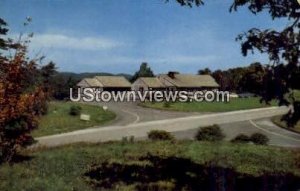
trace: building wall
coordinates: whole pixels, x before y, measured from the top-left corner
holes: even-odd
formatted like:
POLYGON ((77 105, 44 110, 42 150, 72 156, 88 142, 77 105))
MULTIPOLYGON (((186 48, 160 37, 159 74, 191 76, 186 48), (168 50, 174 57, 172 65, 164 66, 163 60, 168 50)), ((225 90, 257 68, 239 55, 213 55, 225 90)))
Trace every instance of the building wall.
POLYGON ((104 89, 101 87, 94 87, 89 85, 86 81, 87 80, 81 80, 78 84, 77 82, 77 87, 81 88, 80 89, 81 94, 82 94, 84 89, 87 88, 92 88, 95 92, 97 90, 101 91, 104 89))
POLYGON ((191 92, 200 91, 217 90, 218 90, 218 88, 212 87, 177 87, 176 89, 180 91, 187 91, 191 92))
POLYGON ((108 92, 117 91, 130 91, 131 89, 131 87, 103 87, 103 91, 110 91, 108 92))

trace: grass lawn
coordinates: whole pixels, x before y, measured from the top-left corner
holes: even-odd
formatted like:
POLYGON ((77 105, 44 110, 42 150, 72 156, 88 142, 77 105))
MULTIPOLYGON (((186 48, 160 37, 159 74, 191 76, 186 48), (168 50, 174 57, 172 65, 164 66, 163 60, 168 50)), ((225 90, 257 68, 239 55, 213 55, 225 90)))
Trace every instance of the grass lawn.
MULTIPOLYGON (((12 165, 4 164, 0 165, 0 191, 19 190, 29 190, 33 191, 38 190, 50 191, 55 190, 96 190, 105 190, 105 188, 111 190, 150 190, 148 186, 152 186, 158 190, 167 190, 163 188, 174 188, 174 186, 194 186, 193 189, 205 186, 204 178, 215 177, 209 181, 214 181, 216 175, 210 176, 202 173, 220 173, 223 177, 227 172, 229 177, 238 177, 236 185, 241 179, 247 181, 258 178, 263 177, 262 180, 268 180, 265 174, 274 174, 278 175, 289 174, 287 181, 292 181, 294 176, 299 177, 300 173, 300 151, 279 148, 267 146, 260 146, 244 144, 233 144, 225 142, 213 143, 190 141, 171 142, 165 141, 151 142, 146 141, 142 142, 114 142, 98 144, 76 144, 47 150, 43 149, 32 152, 23 153, 23 155, 30 156, 25 160, 12 165)), ((245 182, 242 182, 241 186, 245 186, 252 190, 259 190, 252 187, 245 182)), ((269 183, 272 185, 277 181, 269 183)))
POLYGON ((251 97, 253 98, 231 98, 229 102, 228 103, 222 102, 180 102, 170 103, 168 107, 164 102, 156 102, 158 103, 151 102, 147 102, 139 104, 142 106, 158 109, 169 110, 179 111, 192 112, 223 112, 239 110, 250 109, 266 107, 271 106, 275 106, 277 105, 275 101, 274 101, 269 105, 264 104, 266 103, 260 103, 260 98, 256 97, 251 97))
POLYGON ((300 121, 294 126, 296 127, 290 128, 289 129, 285 121, 281 121, 282 116, 276 116, 272 118, 271 117, 272 122, 279 126, 280 127, 284 128, 300 133, 300 121))
POLYGON ((98 125, 102 125, 107 123, 115 118, 115 114, 110 111, 104 111, 101 107, 97 106, 83 104, 79 103, 67 102, 62 102, 54 101, 50 102, 49 106, 48 115, 42 116, 40 120, 39 127, 37 130, 33 131, 33 136, 37 137, 40 136, 55 134, 72 131, 76 130, 90 127, 98 125), (69 114, 70 107, 74 105, 78 105, 82 108, 81 113, 90 115, 90 121, 84 121, 80 120, 80 116, 73 116, 69 114))
MULTIPOLYGON (((292 128, 288 128, 287 124, 285 123, 287 122, 281 121, 282 116, 273 116, 275 117, 271 118, 272 122, 279 126, 280 127, 288 129, 293 131, 298 132, 300 133, 300 121, 297 121, 299 122, 295 125, 296 126, 292 128)), ((294 94, 295 98, 296 101, 300 101, 300 91, 298 90, 294 90, 294 94)))
POLYGON ((296 100, 300 100, 300 90, 294 90, 294 96, 296 100))

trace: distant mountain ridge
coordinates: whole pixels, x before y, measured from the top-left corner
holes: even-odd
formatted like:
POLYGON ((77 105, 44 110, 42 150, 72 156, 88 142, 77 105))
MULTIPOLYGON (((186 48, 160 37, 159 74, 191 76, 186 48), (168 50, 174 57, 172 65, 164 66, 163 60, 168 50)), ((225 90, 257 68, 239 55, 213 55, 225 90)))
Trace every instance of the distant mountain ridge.
POLYGON ((128 80, 130 80, 132 77, 132 75, 124 73, 112 74, 113 73, 100 72, 90 73, 86 72, 82 73, 64 72, 58 72, 57 76, 60 76, 66 79, 71 78, 77 81, 79 81, 83 79, 84 78, 91 78, 97 76, 123 76, 128 80))

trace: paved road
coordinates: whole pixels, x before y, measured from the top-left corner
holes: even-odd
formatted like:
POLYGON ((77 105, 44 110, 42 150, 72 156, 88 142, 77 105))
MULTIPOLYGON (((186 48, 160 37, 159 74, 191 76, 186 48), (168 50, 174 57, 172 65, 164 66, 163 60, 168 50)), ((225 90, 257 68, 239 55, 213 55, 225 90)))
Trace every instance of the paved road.
MULTIPOLYGON (((265 119, 250 120, 232 123, 220 124, 222 130, 226 136, 225 140, 231 140, 239 134, 244 134, 249 136, 254 133, 258 132, 266 135, 270 140, 269 145, 273 145, 285 147, 300 147, 300 135, 296 133, 289 131, 283 129, 275 125, 271 122, 269 118, 263 118, 265 119)), ((196 134, 198 129, 189 129, 191 130, 179 131, 173 133, 177 139, 194 139, 195 134, 196 134)))
POLYGON ((170 119, 182 117, 191 116, 202 114, 206 114, 208 113, 191 112, 187 112, 167 111, 154 109, 138 106, 138 102, 110 102, 106 103, 90 103, 92 104, 101 106, 107 106, 109 110, 110 110, 116 113, 117 115, 116 119, 106 125, 107 126, 113 126, 111 125, 119 126, 123 126, 142 122, 151 121, 161 120, 166 119, 170 119))
POLYGON ((262 131, 268 135, 271 139, 271 144, 275 144, 281 146, 287 146, 300 147, 299 142, 300 138, 298 135, 277 127, 266 120, 257 120, 262 119, 277 115, 283 114, 287 112, 287 108, 283 107, 274 107, 270 108, 266 108, 221 113, 200 115, 171 119, 159 120, 133 124, 125 126, 113 126, 81 130, 62 134, 38 138, 38 144, 35 146, 45 146, 50 147, 79 142, 100 142, 114 140, 120 140, 124 137, 134 136, 136 138, 141 138, 146 137, 149 131, 155 129, 160 129, 184 136, 184 131, 187 137, 192 138, 194 134, 191 137, 191 132, 195 131, 200 127, 215 124, 220 124, 230 139, 237 134, 247 132, 247 134, 253 132, 262 131), (281 137, 275 134, 280 134, 287 137, 281 137))

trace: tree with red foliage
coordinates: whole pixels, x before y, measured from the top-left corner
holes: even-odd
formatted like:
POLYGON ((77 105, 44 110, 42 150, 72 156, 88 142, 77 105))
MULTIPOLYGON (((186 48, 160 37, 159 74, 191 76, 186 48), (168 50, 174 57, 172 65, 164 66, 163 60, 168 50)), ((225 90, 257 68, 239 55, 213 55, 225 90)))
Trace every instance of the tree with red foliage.
POLYGON ((27 57, 27 48, 28 40, 15 42, 13 40, 6 37, 8 31, 6 22, 0 18, 0 51, 1 49, 0 58, 0 162, 10 162, 22 147, 28 146, 34 142, 30 132, 38 127, 38 117, 42 112, 41 106, 45 105, 47 97, 43 87, 38 85, 38 83, 31 83, 32 75, 37 73, 38 69, 38 59, 30 60, 27 57))

